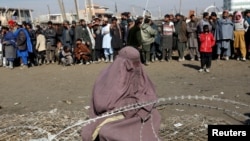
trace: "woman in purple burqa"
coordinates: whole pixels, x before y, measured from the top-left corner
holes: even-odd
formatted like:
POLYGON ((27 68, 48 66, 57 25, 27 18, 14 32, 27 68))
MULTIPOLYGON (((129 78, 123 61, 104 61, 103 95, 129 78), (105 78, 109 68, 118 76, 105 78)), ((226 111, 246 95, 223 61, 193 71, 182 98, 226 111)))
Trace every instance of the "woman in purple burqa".
MULTIPOLYGON (((157 99, 155 88, 151 81, 143 69, 142 65, 141 65, 139 52, 133 47, 126 47, 120 50, 118 55, 114 62, 104 70, 103 70, 98 78, 95 83, 93 90, 93 94, 91 102, 90 118, 94 118, 114 109, 132 104, 144 102, 152 101, 157 99)), ((126 112, 119 115, 113 115, 109 117, 97 120, 97 121, 87 125, 83 128, 81 133, 83 141, 159 141, 158 133, 160 126, 160 115, 156 109, 151 105, 142 108, 126 112)))

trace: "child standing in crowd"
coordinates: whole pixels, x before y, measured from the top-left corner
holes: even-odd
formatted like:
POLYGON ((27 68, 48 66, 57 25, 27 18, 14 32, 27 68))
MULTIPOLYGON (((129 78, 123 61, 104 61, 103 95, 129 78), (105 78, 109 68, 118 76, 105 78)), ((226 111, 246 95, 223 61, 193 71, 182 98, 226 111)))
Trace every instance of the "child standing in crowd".
POLYGON ((43 35, 41 30, 37 30, 37 38, 36 38, 37 40, 36 44, 36 48, 38 55, 37 53, 37 57, 39 65, 42 65, 43 64, 46 57, 46 40, 44 35, 43 35))
POLYGON ((61 54, 61 62, 62 62, 64 66, 69 66, 73 64, 73 60, 71 51, 69 47, 65 46, 64 48, 63 46, 63 50, 61 54))
POLYGON ((61 55, 63 48, 62 42, 59 40, 57 43, 57 49, 56 47, 55 57, 58 62, 58 65, 60 65, 61 61, 60 55, 61 55))
POLYGON ((199 72, 207 71, 205 72, 210 72, 210 70, 209 70, 211 66, 212 54, 212 48, 215 44, 215 40, 213 34, 209 31, 209 27, 208 25, 204 25, 203 28, 203 33, 200 34, 200 47, 201 63, 201 70, 200 68, 199 72))

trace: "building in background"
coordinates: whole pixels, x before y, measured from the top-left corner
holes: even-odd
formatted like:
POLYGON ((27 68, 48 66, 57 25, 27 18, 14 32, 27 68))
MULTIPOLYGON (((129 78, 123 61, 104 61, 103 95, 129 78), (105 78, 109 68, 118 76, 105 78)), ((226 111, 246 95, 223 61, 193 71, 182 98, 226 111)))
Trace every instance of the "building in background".
POLYGON ((225 10, 234 11, 242 11, 246 9, 249 9, 250 7, 250 0, 224 0, 223 3, 223 7, 225 10))
POLYGON ((21 23, 23 21, 29 22, 33 22, 32 18, 32 14, 33 10, 31 9, 15 8, 0 7, 0 20, 2 23, 2 25, 7 25, 9 20, 13 20, 19 23, 21 23))

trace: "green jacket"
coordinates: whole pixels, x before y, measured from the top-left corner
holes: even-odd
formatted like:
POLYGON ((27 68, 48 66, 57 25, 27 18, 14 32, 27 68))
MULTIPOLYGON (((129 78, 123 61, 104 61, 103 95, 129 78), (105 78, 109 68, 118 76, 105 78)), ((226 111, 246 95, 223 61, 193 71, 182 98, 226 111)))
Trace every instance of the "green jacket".
POLYGON ((155 36, 157 35, 157 31, 154 29, 148 24, 146 24, 144 23, 141 27, 141 39, 142 45, 148 45, 154 42, 155 40, 155 36))

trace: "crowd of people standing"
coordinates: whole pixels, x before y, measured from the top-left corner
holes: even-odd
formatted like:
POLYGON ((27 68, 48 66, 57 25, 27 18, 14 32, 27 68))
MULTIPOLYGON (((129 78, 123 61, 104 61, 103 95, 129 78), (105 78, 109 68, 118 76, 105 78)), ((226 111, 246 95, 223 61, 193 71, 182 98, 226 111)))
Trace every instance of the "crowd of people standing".
POLYGON ((211 66, 211 59, 224 60, 234 59, 246 61, 248 52, 250 52, 250 42, 246 39, 250 39, 250 10, 241 11, 237 11, 232 14, 225 10, 220 19, 215 12, 210 13, 204 12, 202 19, 198 19, 194 14, 187 18, 180 14, 173 15, 171 14, 166 14, 162 21, 153 21, 149 16, 133 18, 128 11, 121 14, 121 20, 114 17, 94 17, 91 22, 87 22, 82 18, 79 22, 65 20, 62 25, 53 23, 50 20, 44 28, 38 25, 33 28, 31 23, 24 22, 20 23, 10 20, 7 26, 2 26, 0 37, 1 41, 0 48, 0 66, 6 67, 11 69, 19 65, 24 68, 46 64, 52 64, 56 62, 61 65, 68 66, 75 64, 83 65, 84 64, 88 65, 92 63, 98 63, 102 61, 107 62, 113 62, 120 49, 126 46, 131 46, 135 48, 140 52, 141 62, 147 66, 152 62, 158 60, 163 62, 172 60, 173 51, 178 51, 178 56, 177 60, 181 62, 187 59, 191 61, 201 61, 201 69, 208 71, 211 66), (209 37, 202 34, 209 33, 209 37), (188 50, 188 55, 185 54, 188 50))

